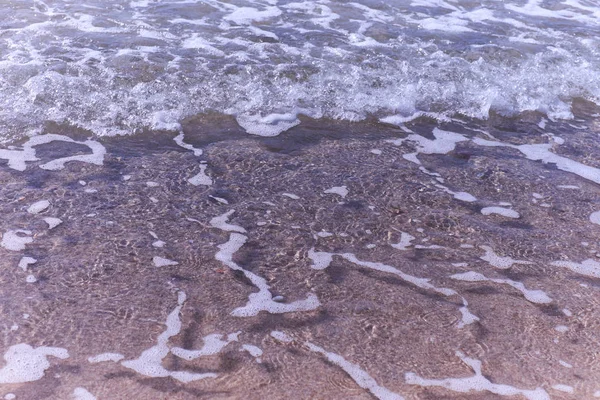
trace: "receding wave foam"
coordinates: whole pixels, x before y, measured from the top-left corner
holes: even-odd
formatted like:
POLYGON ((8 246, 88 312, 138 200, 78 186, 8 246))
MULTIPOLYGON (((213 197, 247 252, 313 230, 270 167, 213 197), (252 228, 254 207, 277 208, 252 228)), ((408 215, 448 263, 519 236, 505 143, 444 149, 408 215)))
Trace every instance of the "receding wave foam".
POLYGON ((598 34, 600 7, 584 1, 566 0, 559 4, 538 0, 497 2, 490 0, 468 4, 439 0, 390 1, 360 0, 356 2, 263 0, 235 1, 113 1, 110 8, 98 0, 78 4, 65 0, 28 1, 18 0, 0 6, 4 18, 0 24, 0 123, 5 127, 2 136, 5 141, 36 130, 49 121, 71 124, 90 130, 99 135, 129 134, 142 129, 177 130, 186 117, 209 112, 232 115, 252 133, 273 135, 296 124, 298 114, 355 121, 371 116, 401 121, 416 115, 462 115, 484 119, 492 112, 513 115, 526 111, 539 111, 553 118, 570 118, 573 99, 583 98, 600 104, 600 40, 598 34))

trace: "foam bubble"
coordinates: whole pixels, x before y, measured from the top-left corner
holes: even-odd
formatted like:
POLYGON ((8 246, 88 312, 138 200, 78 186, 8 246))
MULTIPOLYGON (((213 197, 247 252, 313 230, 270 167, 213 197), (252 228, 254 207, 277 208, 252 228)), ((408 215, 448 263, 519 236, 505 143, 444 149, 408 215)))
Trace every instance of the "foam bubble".
POLYGON ((569 269, 574 272, 583 275, 596 278, 600 278, 600 263, 595 260, 591 259, 587 259, 579 263, 568 261, 555 261, 551 263, 551 265, 569 269))
POLYGON ((260 311, 265 311, 276 314, 291 312, 311 311, 319 307, 320 303, 316 295, 309 293, 305 299, 296 301, 289 303, 280 303, 274 300, 270 288, 265 279, 251 272, 244 269, 233 261, 233 254, 243 246, 247 239, 247 237, 238 233, 231 233, 228 242, 218 246, 219 250, 214 257, 232 270, 241 271, 259 290, 259 292, 251 293, 248 297, 248 302, 244 307, 239 307, 232 311, 231 315, 239 317, 247 317, 257 315, 260 311))
POLYGON ((405 273, 391 266, 381 263, 359 260, 353 253, 338 253, 316 252, 312 248, 307 255, 313 260, 313 264, 310 268, 317 269, 324 269, 328 267, 332 261, 334 256, 339 256, 350 262, 359 266, 382 272, 390 273, 397 276, 406 281, 418 287, 436 292, 446 296, 456 295, 458 293, 452 289, 444 288, 439 288, 431 284, 427 278, 419 278, 405 273))
POLYGON ((389 244, 394 248, 404 251, 408 250, 408 247, 412 246, 411 245, 411 241, 415 239, 415 237, 405 232, 401 232, 401 236, 399 242, 395 244, 389 244))
POLYGON ((497 268, 502 269, 506 269, 511 268, 515 264, 528 265, 533 263, 528 261, 518 260, 513 259, 510 257, 504 257, 497 254, 494 251, 490 246, 480 246, 481 249, 485 250, 485 254, 479 258, 486 261, 491 265, 497 268))
MULTIPOLYGON (((406 141, 411 142, 416 146, 417 150, 415 157, 419 154, 446 154, 456 149, 456 144, 462 142, 470 140, 462 135, 454 132, 444 131, 434 127, 433 132, 434 139, 429 139, 417 134, 410 134, 405 138, 393 140, 389 140, 390 143, 399 146, 406 141)), ((420 160, 416 163, 420 164, 420 160)))
POLYGON ((558 325, 557 327, 556 325, 554 329, 558 332, 562 333, 566 333, 569 329, 567 326, 563 325, 558 325))
POLYGON ((72 397, 75 400, 96 400, 97 398, 84 388, 80 387, 76 387, 73 392, 72 397))
POLYGON ((262 356, 263 352, 259 347, 252 345, 248 344, 244 344, 240 350, 241 351, 245 351, 249 353, 252 357, 254 357, 257 363, 262 363, 262 359, 260 357, 262 356))
POLYGON ((219 216, 215 217, 210 221, 210 225, 216 228, 220 229, 224 231, 233 232, 246 233, 246 231, 243 227, 236 225, 230 224, 227 222, 229 219, 229 217, 236 211, 232 209, 225 213, 219 216))
POLYGON ((9 250, 16 251, 20 251, 25 249, 26 244, 33 243, 32 232, 28 230, 20 230, 10 230, 5 233, 2 237, 2 241, 0 244, 3 247, 9 250))
POLYGON ((27 210, 28 213, 33 214, 38 214, 42 212, 47 209, 50 205, 50 202, 46 200, 41 200, 31 205, 27 210))
POLYGON ((171 350, 172 354, 180 358, 187 360, 192 360, 200 357, 213 355, 217 354, 229 344, 238 341, 238 337, 241 332, 238 332, 227 335, 225 341, 222 334, 212 334, 208 335, 203 338, 204 344, 202 348, 198 350, 189 350, 177 347, 173 347, 171 350))
POLYGON ((600 225, 600 211, 595 211, 597 212, 593 212, 589 217, 590 222, 600 225))
POLYGON ((88 358, 88 362, 92 363, 109 362, 118 362, 125 358, 123 354, 117 353, 102 353, 95 356, 90 357, 88 358))
POLYGON ((332 237, 333 235, 331 232, 323 231, 319 232, 315 235, 321 238, 325 238, 332 237))
POLYGON ((456 192, 443 185, 439 184, 434 185, 443 190, 447 193, 450 194, 456 199, 460 201, 469 202, 473 202, 478 201, 476 197, 466 192, 456 192))
POLYGON ((534 161, 540 161, 545 164, 555 164, 558 169, 575 174, 587 180, 600 184, 600 169, 592 167, 556 154, 550 151, 553 145, 548 143, 536 144, 513 145, 497 141, 493 141, 474 137, 473 142, 481 146, 494 147, 507 147, 517 149, 528 159, 534 161))
POLYGON ((152 260, 155 267, 175 266, 180 264, 178 262, 168 259, 159 256, 155 256, 152 260))
POLYGON ((458 328, 463 328, 464 326, 472 324, 480 320, 480 318, 473 314, 472 314, 468 308, 468 304, 467 300, 463 297, 462 299, 463 303, 463 306, 459 308, 459 310, 461 314, 461 321, 457 324, 458 328))
POLYGON ((511 209, 506 208, 502 207, 485 207, 481 209, 481 214, 486 215, 496 214, 509 218, 520 218, 520 217, 519 213, 511 209))
POLYGON ((271 114, 264 117, 257 115, 239 115, 235 118, 238 123, 247 133, 265 137, 272 137, 286 131, 301 123, 295 114, 271 114))
POLYGON ((193 373, 185 371, 169 371, 162 366, 162 361, 169 353, 170 349, 168 343, 170 338, 179 334, 181 327, 181 323, 179 316, 184 303, 187 298, 184 292, 178 291, 178 304, 173 311, 169 314, 165 323, 166 327, 165 331, 158 336, 156 345, 146 350, 136 359, 122 361, 120 365, 133 370, 142 375, 150 377, 171 377, 181 382, 185 383, 197 380, 216 377, 217 375, 213 373, 193 373))
POLYGON ((572 394, 574 393, 574 389, 572 386, 561 384, 554 384, 556 385, 552 385, 552 388, 559 391, 572 394))
POLYGON ((270 334, 270 336, 281 342, 285 343, 289 343, 293 342, 293 339, 287 334, 283 332, 279 331, 272 331, 270 334))
POLYGON ((564 367, 570 369, 574 367, 570 364, 562 360, 559 360, 559 364, 564 367))
POLYGON ((185 149, 190 150, 194 153, 195 156, 200 156, 203 154, 203 150, 186 143, 184 141, 185 138, 183 133, 181 133, 175 137, 174 140, 176 144, 185 149))
POLYGON ((48 229, 52 229, 56 227, 62 223, 62 220, 58 218, 52 217, 47 217, 43 219, 48 225, 48 229))
POLYGON ((336 194, 342 197, 343 198, 345 198, 349 191, 348 190, 346 186, 345 185, 343 186, 333 187, 324 191, 324 193, 329 194, 336 194))
POLYGON ((209 186, 213 184, 213 180, 206 173, 207 165, 205 164, 200 164, 199 169, 200 167, 200 172, 196 175, 191 178, 187 179, 189 183, 195 186, 203 185, 205 186, 209 186))
POLYGON ((7 363, 0 371, 0 383, 5 384, 30 382, 41 379, 44 375, 44 371, 50 367, 50 363, 47 358, 49 356, 61 359, 65 359, 69 357, 67 350, 63 348, 51 347, 44 346, 35 348, 27 344, 22 343, 10 347, 4 355, 4 359, 7 363))
POLYGON ((546 391, 539 387, 533 390, 520 389, 509 385, 493 383, 482 374, 481 365, 481 361, 467 357, 460 351, 455 354, 466 364, 471 367, 475 375, 470 377, 460 378, 430 379, 423 378, 412 372, 405 373, 405 380, 407 384, 425 387, 433 386, 445 388, 452 391, 462 393, 468 393, 472 391, 479 392, 487 391, 502 396, 512 396, 521 395, 529 400, 550 400, 550 397, 546 391))
POLYGON ((472 271, 451 275, 450 278, 463 281, 474 282, 488 281, 501 284, 506 284, 520 291, 528 301, 533 302, 531 303, 546 304, 552 302, 552 299, 544 292, 540 290, 531 290, 526 288, 523 283, 514 281, 509 279, 497 279, 489 278, 479 273, 472 271))
POLYGON ((18 264, 18 267, 22 269, 25 273, 27 270, 29 265, 31 265, 37 262, 38 261, 34 258, 25 256, 26 257, 22 257, 18 264))
POLYGON ((403 400, 404 398, 398 394, 391 391, 384 387, 379 385, 368 373, 355 364, 348 361, 338 354, 328 352, 324 349, 310 342, 305 342, 305 345, 310 351, 322 354, 327 360, 336 365, 349 375, 356 384, 362 388, 367 390, 378 399, 383 400, 403 400))
POLYGON ((579 186, 573 185, 557 185, 557 188, 564 189, 568 189, 579 190, 580 188, 579 186))

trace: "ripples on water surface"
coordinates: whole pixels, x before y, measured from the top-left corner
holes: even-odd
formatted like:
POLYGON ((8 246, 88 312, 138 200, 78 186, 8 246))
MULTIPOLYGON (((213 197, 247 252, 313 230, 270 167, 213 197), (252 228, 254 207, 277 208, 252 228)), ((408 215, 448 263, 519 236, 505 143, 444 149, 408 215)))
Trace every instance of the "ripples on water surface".
POLYGON ((13 1, 0 3, 0 234, 0 296, 3 362, 0 366, 0 395, 7 399, 497 399, 583 399, 600 397, 600 242, 599 57, 600 9, 593 1, 309 1, 95 1, 13 1))

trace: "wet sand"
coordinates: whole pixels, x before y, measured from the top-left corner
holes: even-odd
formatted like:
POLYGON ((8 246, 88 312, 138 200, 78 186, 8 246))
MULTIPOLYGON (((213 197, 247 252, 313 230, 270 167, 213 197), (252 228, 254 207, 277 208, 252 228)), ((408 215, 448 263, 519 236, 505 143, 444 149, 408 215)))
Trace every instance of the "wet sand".
POLYGON ((169 132, 96 140, 106 151, 98 165, 80 160, 67 161, 62 169, 40 168, 55 159, 91 153, 85 133, 54 126, 49 132, 72 137, 34 146, 36 157, 20 172, 0 159, 1 251, 0 294, 3 319, 3 353, 19 350, 26 368, 7 360, 0 371, 1 395, 12 393, 19 399, 97 398, 102 399, 373 399, 470 399, 523 398, 582 399, 600 396, 600 300, 599 227, 590 216, 599 209, 597 126, 586 121, 563 122, 542 130, 534 121, 490 121, 486 126, 455 122, 436 126, 424 119, 403 129, 379 124, 346 124, 309 120, 276 138, 254 138, 243 133, 232 120, 212 121, 209 129, 190 119, 178 144, 169 132), (551 143, 547 152, 528 146, 551 143), (563 158, 548 160, 548 151, 563 158))

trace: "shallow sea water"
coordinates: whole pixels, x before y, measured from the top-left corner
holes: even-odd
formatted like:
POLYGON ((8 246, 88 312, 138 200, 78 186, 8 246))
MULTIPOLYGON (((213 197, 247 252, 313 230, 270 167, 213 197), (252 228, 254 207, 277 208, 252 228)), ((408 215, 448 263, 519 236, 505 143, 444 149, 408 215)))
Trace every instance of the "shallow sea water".
POLYGON ((590 1, 332 1, 91 1, 39 0, 0 3, 0 106, 0 292, 1 328, 0 399, 500 399, 600 399, 600 194, 598 6, 590 1))
POLYGON ((222 132, 207 139, 194 121, 184 127, 185 143, 203 151, 201 156, 177 144, 173 135, 163 132, 97 140, 107 150, 100 165, 71 160, 58 170, 43 169, 50 160, 91 153, 84 145, 58 140, 34 147, 39 160, 27 162, 23 172, 3 164, 0 170, 4 241, 11 230, 30 231, 16 236, 32 240, 16 250, 2 247, 1 290, 5 353, 18 344, 66 349, 68 359, 45 355, 46 365, 24 355, 25 367, 9 363, 0 370, 0 379, 9 379, 7 369, 30 371, 41 367, 42 375, 29 382, 3 383, 2 390, 24 399, 73 397, 74 388, 84 388, 99 399, 285 398, 490 399, 506 395, 534 399, 592 398, 598 392, 599 300, 598 227, 589 216, 599 210, 597 183, 551 164, 526 158, 519 150, 481 145, 477 139, 515 145, 552 143, 554 153, 595 168, 597 127, 589 119, 552 123, 542 131, 532 115, 529 119, 491 119, 484 124, 463 119, 441 124, 424 118, 400 127, 309 120, 275 138, 247 137, 231 119, 212 120, 211 132, 222 132), (92 363, 90 357, 117 352, 122 360, 92 363), (194 185, 187 181, 203 169, 211 184, 194 185), (27 210, 42 199, 50 204, 36 215, 27 210), (581 263, 590 259, 588 267, 570 269, 559 262, 581 263), (473 360, 481 361, 481 377, 468 381, 475 373, 473 360), (452 133, 455 143, 444 146, 441 132, 452 133), (51 217, 63 221, 51 230, 44 219, 51 217), (18 268, 22 257, 33 257, 37 262, 18 268), (483 215, 486 207, 497 212, 483 215))

